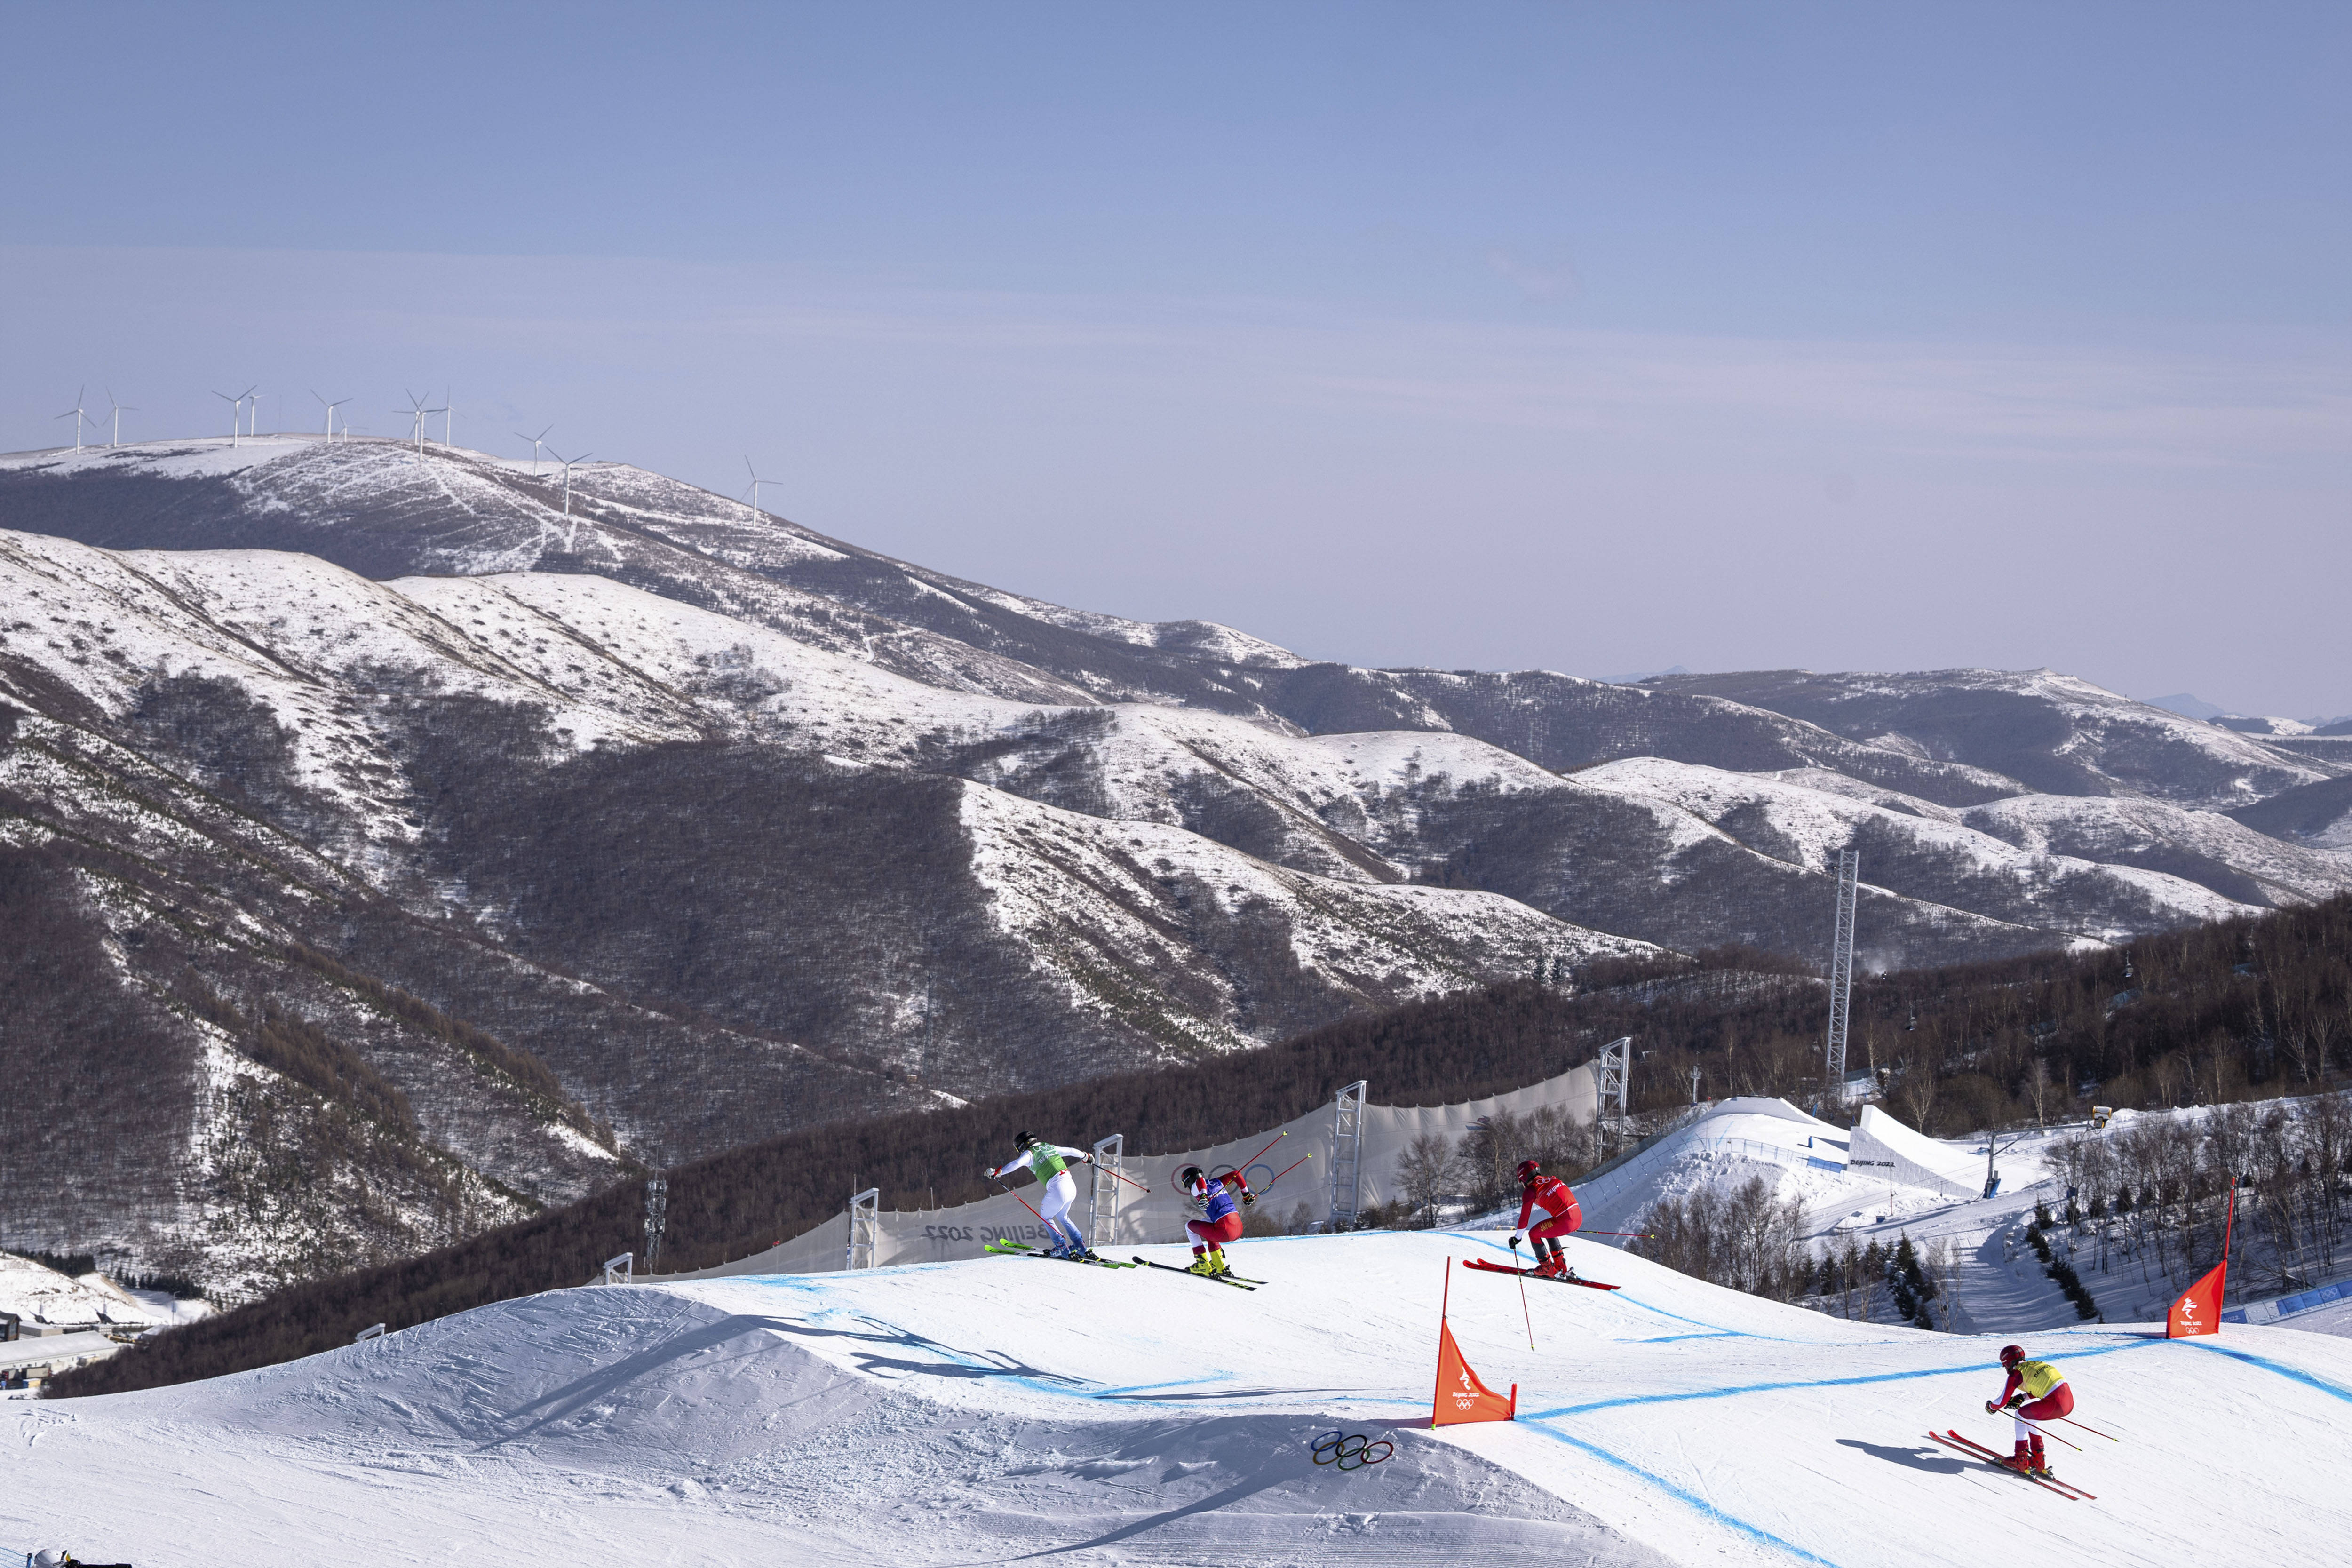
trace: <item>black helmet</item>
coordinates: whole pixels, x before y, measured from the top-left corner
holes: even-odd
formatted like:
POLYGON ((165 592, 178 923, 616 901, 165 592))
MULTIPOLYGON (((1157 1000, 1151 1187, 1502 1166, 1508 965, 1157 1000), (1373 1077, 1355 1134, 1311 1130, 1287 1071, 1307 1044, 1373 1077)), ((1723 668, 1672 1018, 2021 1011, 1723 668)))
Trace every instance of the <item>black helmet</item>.
POLYGON ((1517 1178, 1524 1184, 1530 1182, 1540 1173, 1540 1166, 1538 1160, 1531 1158, 1521 1161, 1517 1168, 1517 1178))
POLYGON ((1019 1149, 1027 1150, 1035 1145, 1038 1141, 1034 1133, 1026 1131, 1016 1131, 1014 1142, 1019 1149))
POLYGON ((2024 1358, 2024 1352, 2020 1345, 2011 1344, 2003 1347, 1999 1353, 2000 1363, 2005 1368, 2011 1367, 2024 1358))
POLYGON ((1177 1181, 1180 1188, 1189 1193, 1197 1193, 1207 1186, 1207 1178, 1200 1166, 1188 1164, 1178 1173, 1177 1181))

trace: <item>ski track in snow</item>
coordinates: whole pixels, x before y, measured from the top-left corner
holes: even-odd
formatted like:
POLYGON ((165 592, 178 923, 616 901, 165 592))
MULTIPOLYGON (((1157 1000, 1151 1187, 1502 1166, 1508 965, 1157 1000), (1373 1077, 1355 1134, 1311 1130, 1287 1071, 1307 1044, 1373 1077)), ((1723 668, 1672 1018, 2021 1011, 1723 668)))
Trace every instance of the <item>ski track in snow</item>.
POLYGON ((1106 1271, 1012 1258, 840 1274, 558 1291, 488 1307, 318 1357, 214 1382, 92 1400, 0 1405, 12 1484, 0 1498, 0 1547, 62 1542, 92 1558, 257 1568, 314 1563, 995 1563, 1031 1558, 1107 1564, 1477 1563, 2174 1564, 2191 1562, 2335 1563, 2352 1518, 2352 1342, 2284 1329, 2233 1328, 2219 1340, 2166 1342, 2151 1326, 2081 1327, 2025 1336, 2070 1373, 2083 1418, 2124 1440, 2057 1452, 2060 1473, 2099 1497, 2071 1503, 1935 1447, 1930 1425, 2003 1447, 2007 1426, 1980 1411, 2000 1384, 1993 1340, 1848 1322, 1707 1286, 1581 1239, 1570 1245, 1579 1269, 1624 1289, 1528 1289, 1533 1352, 1514 1281, 1459 1269, 1462 1257, 1501 1248, 1492 1234, 1374 1234, 1237 1243, 1237 1268, 1270 1282, 1252 1295, 1153 1271, 1106 1271), (1485 1382, 1520 1389, 1518 1421, 1427 1430, 1439 1296, 1452 1263, 1451 1325, 1485 1382), (1391 1437, 1395 1458, 1351 1475, 1313 1466, 1307 1446, 1332 1428, 1391 1437))

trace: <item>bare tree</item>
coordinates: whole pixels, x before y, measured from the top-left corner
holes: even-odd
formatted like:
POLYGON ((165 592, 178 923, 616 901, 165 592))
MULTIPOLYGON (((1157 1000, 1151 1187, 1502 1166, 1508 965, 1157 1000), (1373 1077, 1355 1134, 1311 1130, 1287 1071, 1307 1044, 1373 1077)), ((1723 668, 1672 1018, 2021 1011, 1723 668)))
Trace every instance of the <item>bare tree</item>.
POLYGON ((1424 1132, 1414 1139, 1398 1161, 1398 1185, 1424 1228, 1435 1226, 1438 1200, 1459 1184, 1462 1168, 1444 1135, 1424 1132))

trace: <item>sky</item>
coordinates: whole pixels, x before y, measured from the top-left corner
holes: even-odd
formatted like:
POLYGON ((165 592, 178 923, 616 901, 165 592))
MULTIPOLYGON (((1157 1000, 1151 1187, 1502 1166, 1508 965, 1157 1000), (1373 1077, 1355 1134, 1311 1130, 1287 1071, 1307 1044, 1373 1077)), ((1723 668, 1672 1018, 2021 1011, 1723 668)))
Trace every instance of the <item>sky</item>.
POLYGON ((2188 690, 2236 710, 2314 718, 2352 710, 2352 9, 2339 4, 1139 5, 97 7, 9 3, 0 71, 0 449, 70 441, 58 410, 121 399, 125 439, 226 431, 225 393, 259 383, 265 427, 318 428, 322 395, 367 432, 404 434, 409 393, 451 403, 459 444, 528 454, 515 432, 736 493, 756 465, 769 508, 821 531, 1009 589, 1117 615, 1224 621, 1319 658, 1455 668, 2059 668, 2143 698, 2188 690))

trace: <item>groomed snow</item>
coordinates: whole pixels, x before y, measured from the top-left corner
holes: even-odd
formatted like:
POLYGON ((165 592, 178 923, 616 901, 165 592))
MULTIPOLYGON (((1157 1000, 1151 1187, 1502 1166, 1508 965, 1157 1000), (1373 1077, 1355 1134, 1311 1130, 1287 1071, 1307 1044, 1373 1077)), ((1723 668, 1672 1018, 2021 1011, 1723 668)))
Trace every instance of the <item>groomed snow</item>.
POLYGON ((2099 1497, 2073 1502, 1956 1458, 1926 1440, 1930 1424, 2003 1441, 1980 1403, 2000 1390, 1992 1340, 1854 1324, 1712 1288, 1583 1240, 1570 1247, 1580 1270, 1625 1286, 1614 1295, 1546 1284, 1526 1291, 1534 1351, 1514 1280, 1447 1268, 1449 1258, 1502 1255, 1494 1237, 1424 1233, 1249 1241, 1232 1249, 1240 1271, 1271 1281, 1254 1295, 1151 1270, 1113 1272, 1014 1258, 843 1274, 560 1291, 489 1307, 280 1368, 136 1395, 0 1406, 12 1483, 0 1493, 0 1548, 63 1544, 91 1559, 263 1568, 321 1563, 945 1564, 1045 1559, 1076 1563, 1725 1563, 2032 1565, 2337 1563, 2352 1520, 2352 1342, 2284 1329, 2235 1328, 2218 1340, 2167 1342, 2148 1325, 2032 1334, 2028 1346, 2070 1373, 2081 1417, 2122 1440, 2058 1452, 2061 1472, 2099 1497), (1450 1271, 1453 1331, 1487 1384, 1520 1386, 1517 1422, 1427 1430, 1440 1292, 1450 1271), (1351 1475, 1312 1465, 1307 1445, 1333 1428, 1391 1437, 1395 1458, 1351 1475))

